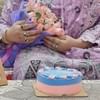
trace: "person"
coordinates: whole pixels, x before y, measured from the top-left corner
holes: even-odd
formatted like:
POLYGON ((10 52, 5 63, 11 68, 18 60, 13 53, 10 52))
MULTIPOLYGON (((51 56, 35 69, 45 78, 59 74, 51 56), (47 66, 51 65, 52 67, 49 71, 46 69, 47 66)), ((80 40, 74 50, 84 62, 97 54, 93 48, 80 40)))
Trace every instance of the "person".
MULTIPOLYGON (((100 2, 97 0, 32 0, 35 1, 40 2, 47 5, 58 17, 60 21, 61 19, 63 29, 64 29, 66 35, 61 37, 53 36, 49 36, 45 37, 44 42, 44 46, 39 45, 33 48, 26 48, 20 51, 20 52, 17 56, 14 65, 14 69, 13 78, 16 79, 25 79, 25 75, 29 73, 32 69, 32 67, 37 66, 41 67, 50 66, 64 66, 74 68, 76 68, 82 72, 84 76, 84 79, 100 79, 100 68, 99 64, 100 60, 100 2), (31 70, 27 69, 32 65, 31 70)), ((1 42, 0 46, 1 50, 6 50, 7 47, 13 43, 31 43, 40 35, 40 31, 38 30, 31 30, 34 26, 33 24, 29 24, 24 21, 19 21, 14 24, 12 22, 10 14, 14 11, 20 7, 21 0, 6 0, 4 7, 2 11, 2 15, 0 21, 0 36, 1 42), (28 34, 23 34, 26 33, 28 34)))

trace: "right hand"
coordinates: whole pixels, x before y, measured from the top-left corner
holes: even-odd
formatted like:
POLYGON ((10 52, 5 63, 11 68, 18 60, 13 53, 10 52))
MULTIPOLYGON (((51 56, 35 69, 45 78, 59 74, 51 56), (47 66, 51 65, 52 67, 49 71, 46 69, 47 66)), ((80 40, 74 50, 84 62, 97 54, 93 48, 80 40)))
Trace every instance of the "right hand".
POLYGON ((30 24, 24 22, 26 21, 19 21, 17 22, 12 26, 9 28, 5 34, 5 36, 6 40, 10 43, 32 43, 39 35, 40 31, 36 29, 34 25, 32 24, 34 23, 30 24))

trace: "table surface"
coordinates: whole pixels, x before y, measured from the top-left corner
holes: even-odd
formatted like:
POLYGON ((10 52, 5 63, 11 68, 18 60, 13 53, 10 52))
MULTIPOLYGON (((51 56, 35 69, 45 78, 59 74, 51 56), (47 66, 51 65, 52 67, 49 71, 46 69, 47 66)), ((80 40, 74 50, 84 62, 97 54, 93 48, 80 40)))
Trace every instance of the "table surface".
POLYGON ((0 100, 100 100, 100 80, 89 81, 85 80, 82 82, 85 88, 85 89, 88 93, 88 97, 71 97, 73 98, 69 97, 46 97, 48 98, 44 97, 40 98, 42 97, 36 97, 35 95, 34 88, 33 90, 32 86, 35 81, 33 80, 28 80, 20 81, 22 80, 18 80, 16 81, 8 81, 8 86, 4 86, 0 87, 0 100))

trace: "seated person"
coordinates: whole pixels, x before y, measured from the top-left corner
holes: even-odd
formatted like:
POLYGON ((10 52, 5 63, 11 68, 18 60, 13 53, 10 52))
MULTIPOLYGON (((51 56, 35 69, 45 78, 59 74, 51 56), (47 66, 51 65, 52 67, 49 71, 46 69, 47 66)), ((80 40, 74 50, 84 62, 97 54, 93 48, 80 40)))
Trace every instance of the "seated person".
MULTIPOLYGON (((99 48, 100 42, 100 8, 99 4, 100 2, 96 0, 79 0, 75 1, 67 0, 47 0, 49 1, 44 0, 40 0, 41 3, 48 5, 53 12, 58 16, 61 21, 65 36, 46 36, 44 40, 44 46, 38 46, 24 49, 19 52, 14 63, 14 67, 13 78, 16 79, 24 79, 30 65, 30 61, 33 60, 34 62, 32 67, 37 66, 35 61, 41 61, 41 63, 39 63, 39 67, 49 66, 53 66, 57 64, 60 65, 65 65, 66 67, 70 67, 79 69, 83 74, 84 75, 84 79, 99 79, 100 77, 100 71, 99 73, 100 68, 99 64, 100 58, 100 46, 99 48)), ((2 15, 0 21, 0 28, 1 48, 1 52, 3 49, 5 53, 7 48, 8 47, 13 43, 20 43, 18 44, 26 43, 24 44, 33 43, 40 35, 40 29, 32 30, 33 26, 34 27, 33 23, 29 24, 24 21, 19 21, 13 24, 11 18, 10 14, 14 11, 19 8, 22 1, 23 0, 7 0, 4 7, 2 11, 2 15)), ((37 0, 32 0, 35 1, 37 0)))

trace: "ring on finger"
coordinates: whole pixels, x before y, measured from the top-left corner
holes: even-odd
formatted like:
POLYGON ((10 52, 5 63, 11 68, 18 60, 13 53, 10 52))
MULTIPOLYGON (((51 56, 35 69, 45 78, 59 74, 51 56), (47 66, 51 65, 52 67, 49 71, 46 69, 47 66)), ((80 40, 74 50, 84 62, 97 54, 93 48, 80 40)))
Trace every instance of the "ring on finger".
POLYGON ((25 42, 29 42, 29 41, 26 37, 25 40, 24 38, 25 42))
POLYGON ((58 45, 54 44, 53 46, 54 48, 58 48, 58 45))
POLYGON ((20 27, 23 31, 24 27, 22 24, 20 27))
POLYGON ((23 30, 24 30, 24 26, 22 25, 19 27, 23 30))
POLYGON ((24 32, 23 35, 26 36, 27 32, 24 32))

